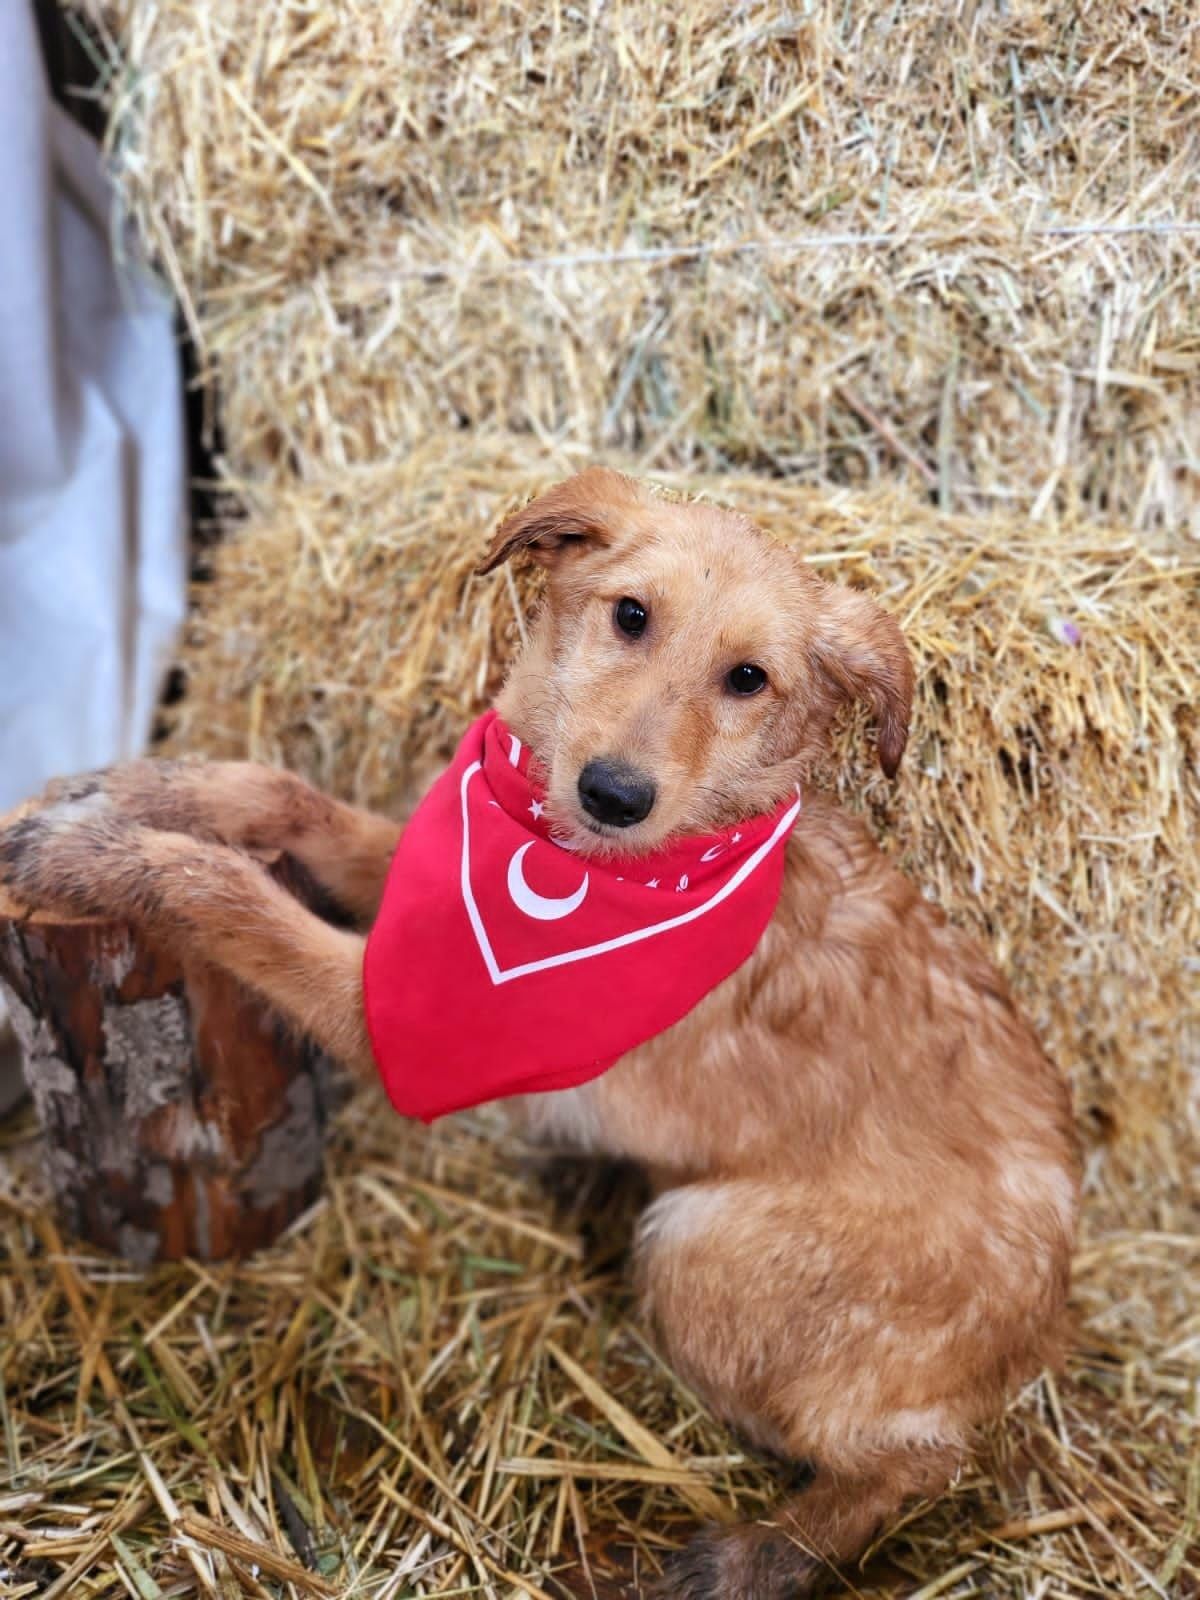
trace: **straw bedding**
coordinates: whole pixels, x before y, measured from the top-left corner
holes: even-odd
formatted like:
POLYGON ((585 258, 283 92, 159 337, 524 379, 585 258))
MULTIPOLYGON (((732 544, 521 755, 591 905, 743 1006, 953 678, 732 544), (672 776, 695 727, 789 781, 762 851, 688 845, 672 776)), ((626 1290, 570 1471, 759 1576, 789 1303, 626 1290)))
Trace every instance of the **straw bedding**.
MULTIPOLYGON (((1200 248, 1179 226, 1199 220, 1198 22, 1189 5, 731 6, 436 6, 295 0, 97 0, 83 8, 108 68, 117 179, 195 329, 225 430, 224 485, 238 509, 196 599, 165 748, 284 760, 341 795, 402 809, 496 687, 533 595, 529 575, 470 576, 488 530, 508 506, 595 455, 748 510, 830 576, 871 588, 901 619, 922 666, 912 744, 897 785, 878 777, 864 725, 849 721, 825 777, 930 893, 992 946, 1072 1080, 1087 1155, 1085 1228, 1076 1275, 1077 1334, 1065 1374, 1030 1386, 968 1474, 851 1577, 857 1593, 1015 1597, 1200 1594, 1198 920, 1200 614, 1196 570, 1200 248), (781 238, 880 235, 883 242, 779 251, 781 238), (1045 228, 1099 224, 1153 231, 1049 235, 1045 228), (686 241, 708 254, 645 259, 686 241)), ((654 1357, 630 1303, 622 1255, 635 1193, 551 1201, 489 1112, 411 1131, 364 1091, 342 1117, 324 1201, 274 1249, 240 1266, 129 1271, 60 1239, 49 1221, 30 1121, 0 1128, 0 1596, 566 1595, 635 1595, 699 1517, 768 1515, 779 1488, 654 1357)))

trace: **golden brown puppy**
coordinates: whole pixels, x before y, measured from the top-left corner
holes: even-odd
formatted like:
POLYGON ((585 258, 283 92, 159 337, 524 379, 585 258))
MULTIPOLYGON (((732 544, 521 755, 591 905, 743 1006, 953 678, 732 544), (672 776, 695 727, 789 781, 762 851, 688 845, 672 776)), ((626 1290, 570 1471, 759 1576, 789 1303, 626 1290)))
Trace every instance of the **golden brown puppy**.
MULTIPOLYGON (((659 1189, 639 1228, 638 1273, 645 1306, 669 1359, 719 1414, 763 1448, 816 1465, 815 1480, 770 1522, 702 1533, 669 1570, 663 1593, 693 1600, 778 1600, 803 1593, 829 1564, 851 1561, 909 1497, 937 1494, 955 1473, 975 1428, 1058 1352, 1078 1194, 1068 1094, 988 960, 881 855, 860 823, 810 792, 791 838, 779 907, 753 955, 678 1024, 582 1087, 511 1103, 531 1132, 553 1145, 643 1162, 659 1189)), ((540 758, 557 827, 581 853, 631 852, 771 809, 803 782, 843 702, 860 697, 874 712, 883 769, 893 774, 904 749, 913 682, 897 625, 863 595, 826 584, 737 514, 669 502, 611 472, 592 469, 553 490, 504 523, 483 570, 522 550, 549 567, 548 599, 498 704, 509 726, 540 758), (654 785, 649 813, 621 827, 598 822, 581 806, 580 771, 598 756, 633 767, 654 785), (646 619, 631 633, 616 614, 631 599, 646 619)), ((42 810, 0 836, 0 878, 28 901, 128 916, 230 968, 351 1064, 372 1071, 361 1001, 362 939, 301 912, 237 846, 285 847, 364 921, 375 913, 398 827, 324 798, 290 775, 256 766, 143 763, 58 787, 42 810)))

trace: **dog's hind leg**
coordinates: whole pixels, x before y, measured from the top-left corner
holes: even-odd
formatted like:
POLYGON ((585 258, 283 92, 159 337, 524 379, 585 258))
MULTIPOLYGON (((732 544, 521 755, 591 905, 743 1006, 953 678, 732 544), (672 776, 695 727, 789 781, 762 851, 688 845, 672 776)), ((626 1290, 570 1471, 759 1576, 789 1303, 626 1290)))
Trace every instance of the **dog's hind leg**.
POLYGON ((907 1502, 942 1492, 954 1472, 958 1456, 953 1450, 898 1450, 864 1463, 861 1471, 818 1471, 811 1485, 800 1496, 786 1501, 763 1522, 703 1531, 671 1562, 657 1593, 664 1600, 801 1600, 826 1580, 840 1576, 907 1502))
POLYGON ((813 1481, 762 1522, 703 1530, 669 1566, 658 1593, 669 1600, 797 1600, 827 1574, 853 1562, 910 1498, 944 1490, 961 1458, 980 1390, 962 1346, 970 1289, 878 1252, 879 1230, 860 1218, 847 1218, 847 1196, 825 1195, 817 1184, 737 1180, 691 1184, 667 1191, 648 1208, 638 1234, 638 1275, 643 1304, 670 1364, 728 1423, 760 1449, 794 1462, 812 1461, 813 1481))

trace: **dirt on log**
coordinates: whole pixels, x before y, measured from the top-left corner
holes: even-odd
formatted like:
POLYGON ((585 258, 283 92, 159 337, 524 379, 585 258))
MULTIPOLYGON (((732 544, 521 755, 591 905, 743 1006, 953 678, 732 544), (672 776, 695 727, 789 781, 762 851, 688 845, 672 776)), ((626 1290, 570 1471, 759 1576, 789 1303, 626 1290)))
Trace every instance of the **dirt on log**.
MULTIPOLYGON (((297 1036, 258 999, 224 973, 147 942, 125 924, 29 914, 0 898, 0 982, 23 1053, 26 1077, 45 1137, 49 1177, 66 1227, 78 1237, 139 1265, 188 1255, 207 1260, 246 1255, 270 1242, 320 1194, 325 1130, 336 1098, 331 1064, 312 1044, 297 1036)), ((295 893, 299 876, 283 861, 271 869, 295 893)))

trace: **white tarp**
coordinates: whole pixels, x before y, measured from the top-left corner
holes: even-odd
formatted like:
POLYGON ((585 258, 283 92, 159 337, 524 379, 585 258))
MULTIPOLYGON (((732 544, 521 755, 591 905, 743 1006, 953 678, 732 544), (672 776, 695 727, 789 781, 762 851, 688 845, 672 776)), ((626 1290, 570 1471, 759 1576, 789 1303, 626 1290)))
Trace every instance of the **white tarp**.
POLYGON ((170 661, 184 613, 187 559, 182 378, 170 304, 145 273, 136 269, 112 234, 113 200, 94 144, 50 99, 31 11, 22 0, 0 0, 0 452, 0 813, 39 790, 49 777, 102 765, 138 752, 147 740, 164 671, 170 661))

